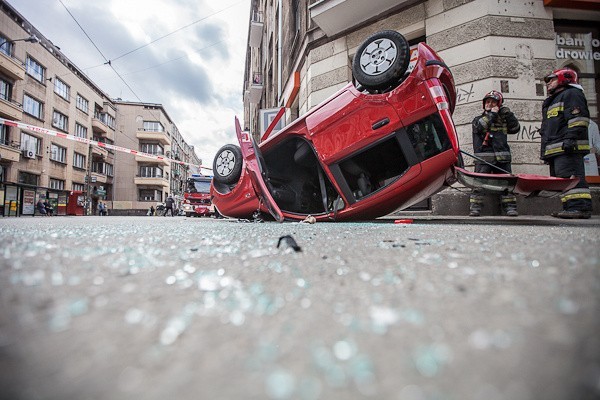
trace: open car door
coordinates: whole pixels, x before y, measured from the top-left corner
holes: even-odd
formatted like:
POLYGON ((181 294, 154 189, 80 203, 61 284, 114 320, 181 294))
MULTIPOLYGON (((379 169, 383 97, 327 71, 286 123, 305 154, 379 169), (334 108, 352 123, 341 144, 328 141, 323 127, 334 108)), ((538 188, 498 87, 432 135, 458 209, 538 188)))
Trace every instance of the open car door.
POLYGON ((488 174, 471 172, 456 166, 454 167, 457 180, 464 185, 471 188, 479 189, 485 193, 502 193, 507 190, 511 193, 527 196, 554 197, 565 191, 570 189, 577 185, 579 178, 560 178, 547 176, 528 174, 488 174))
POLYGON ((268 188, 268 180, 266 168, 264 164, 263 158, 258 147, 250 134, 241 130, 241 126, 237 117, 235 119, 236 133, 244 160, 258 198, 267 208, 272 216, 279 222, 283 222, 284 218, 282 212, 275 202, 268 188))

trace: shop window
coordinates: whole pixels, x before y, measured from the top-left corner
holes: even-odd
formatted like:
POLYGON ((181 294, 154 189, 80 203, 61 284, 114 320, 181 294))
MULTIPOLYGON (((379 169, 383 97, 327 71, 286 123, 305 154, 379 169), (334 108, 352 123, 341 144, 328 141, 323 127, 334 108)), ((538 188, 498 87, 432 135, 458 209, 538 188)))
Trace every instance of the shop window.
POLYGON ((18 176, 18 183, 36 186, 39 184, 39 175, 37 175, 24 171, 19 171, 18 176))

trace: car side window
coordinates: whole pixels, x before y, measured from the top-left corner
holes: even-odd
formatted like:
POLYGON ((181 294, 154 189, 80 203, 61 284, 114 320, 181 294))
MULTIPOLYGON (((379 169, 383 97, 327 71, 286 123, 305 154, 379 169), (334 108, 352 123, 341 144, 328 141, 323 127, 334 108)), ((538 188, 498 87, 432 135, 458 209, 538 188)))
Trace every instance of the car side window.
POLYGON ((406 131, 417 156, 419 162, 426 160, 451 148, 451 144, 439 115, 435 114, 417 122, 407 127, 406 131))

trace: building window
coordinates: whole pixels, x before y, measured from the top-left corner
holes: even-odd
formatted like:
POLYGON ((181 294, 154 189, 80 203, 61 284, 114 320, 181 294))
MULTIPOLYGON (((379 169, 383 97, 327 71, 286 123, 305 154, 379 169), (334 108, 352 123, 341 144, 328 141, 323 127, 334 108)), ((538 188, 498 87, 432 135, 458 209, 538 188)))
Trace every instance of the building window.
POLYGON ((106 113, 103 113, 96 110, 94 117, 96 118, 106 125, 114 129, 115 125, 115 121, 114 117, 106 113))
POLYGON ((82 154, 75 152, 74 153, 73 162, 73 166, 74 168, 85 169, 86 167, 86 156, 82 154))
POLYGON ((92 172, 100 174, 109 176, 113 177, 113 165, 111 164, 106 163, 102 162, 92 162, 92 172))
POLYGON ((80 183, 77 183, 73 182, 72 185, 72 190, 75 191, 79 191, 83 192, 85 188, 85 185, 80 183))
POLYGON ((28 74, 38 81, 42 83, 44 82, 45 74, 45 67, 44 67, 34 59, 27 55, 26 64, 26 70, 28 74))
POLYGON ((87 114, 89 110, 89 101, 83 97, 79 94, 77 94, 76 103, 76 107, 80 110, 87 114))
POLYGON ((8 38, 0 34, 0 52, 10 57, 12 56, 13 44, 8 38))
POLYGON ((0 78, 0 99, 2 99, 10 102, 12 97, 12 85, 10 82, 0 78))
POLYGON ((55 110, 53 113, 53 120, 52 125, 57 128, 64 131, 68 131, 68 117, 63 114, 55 110))
POLYGON ((39 181, 39 176, 34 174, 29 173, 24 171, 19 171, 18 176, 18 183, 30 185, 37 186, 39 181))
POLYGON ((87 127, 85 127, 82 125, 78 123, 76 123, 75 126, 75 135, 76 137, 87 138, 87 127))
POLYGON ((139 192, 139 201, 162 201, 162 191, 157 190, 153 189, 140 189, 139 192))
POLYGON ((24 94, 23 99, 23 111, 26 113, 39 119, 43 119, 43 104, 39 101, 33 98, 26 94, 24 94))
POLYGON ((151 154, 156 155, 164 155, 164 149, 161 145, 157 144, 144 143, 140 145, 140 151, 142 152, 151 154))
POLYGON ((69 101, 70 97, 70 88, 66 83, 59 79, 59 78, 55 77, 54 80, 54 92, 64 99, 68 101, 69 101))
POLYGON ((152 166, 140 166, 139 171, 139 176, 141 177, 154 178, 159 177, 157 178, 162 178, 163 176, 163 171, 161 168, 152 166))
POLYGON ((3 124, 1 124, 0 127, 0 144, 5 145, 9 145, 9 128, 7 125, 3 124))
POLYGON ((57 145, 53 143, 52 142, 51 147, 50 159, 54 161, 62 163, 66 163, 66 155, 67 151, 66 148, 57 145))
POLYGON ((21 132, 21 150, 29 150, 33 151, 37 155, 41 155, 41 149, 42 143, 41 139, 23 132, 21 132))
POLYGON ((156 121, 144 121, 144 131, 155 132, 161 132, 165 131, 163 126, 160 122, 156 121))
POLYGON ((65 182, 66 181, 57 179, 51 178, 50 179, 50 185, 49 183, 50 189, 63 190, 64 190, 65 186, 65 182))

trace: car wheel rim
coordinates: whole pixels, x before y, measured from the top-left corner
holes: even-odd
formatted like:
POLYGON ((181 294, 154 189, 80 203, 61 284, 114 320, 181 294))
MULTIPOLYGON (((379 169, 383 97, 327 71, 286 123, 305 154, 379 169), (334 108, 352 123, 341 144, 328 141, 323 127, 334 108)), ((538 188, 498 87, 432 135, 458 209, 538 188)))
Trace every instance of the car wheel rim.
POLYGON ((223 152, 219 155, 217 161, 217 173, 222 176, 226 176, 232 173, 235 163, 235 158, 234 153, 228 150, 223 152))
POLYGON ((362 71, 371 76, 379 75, 387 71, 395 62, 398 56, 398 50, 396 44, 392 41, 386 38, 382 39, 376 40, 369 44, 363 51, 360 58, 360 64, 362 71))

